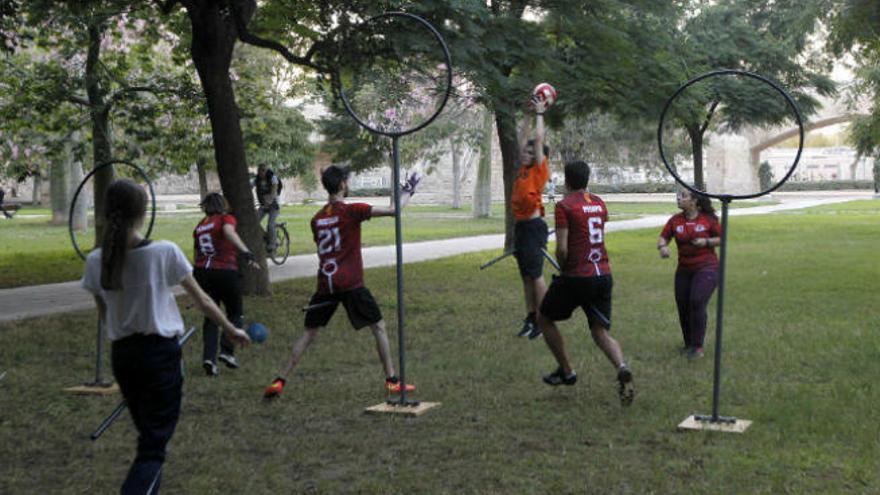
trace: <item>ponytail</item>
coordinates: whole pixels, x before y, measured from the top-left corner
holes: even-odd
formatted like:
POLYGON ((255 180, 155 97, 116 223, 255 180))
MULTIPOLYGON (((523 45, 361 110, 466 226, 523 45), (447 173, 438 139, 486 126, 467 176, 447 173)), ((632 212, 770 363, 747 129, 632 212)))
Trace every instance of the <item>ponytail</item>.
POLYGON ((101 247, 101 287, 106 290, 119 290, 123 289, 122 274, 127 248, 128 233, 144 215, 146 210, 146 194, 141 186, 128 179, 120 179, 115 181, 108 187, 104 204, 105 209, 104 216, 106 220, 101 247))
POLYGON ((708 215, 709 215, 717 220, 717 215, 712 205, 710 197, 700 194, 694 194, 698 210, 708 215))

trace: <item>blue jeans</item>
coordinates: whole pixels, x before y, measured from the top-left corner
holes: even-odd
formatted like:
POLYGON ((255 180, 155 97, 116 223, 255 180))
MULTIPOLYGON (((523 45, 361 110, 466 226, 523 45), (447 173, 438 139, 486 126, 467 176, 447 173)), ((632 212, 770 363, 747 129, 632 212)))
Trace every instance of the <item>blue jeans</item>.
POLYGON ((274 249, 276 246, 276 238, 275 227, 280 211, 280 206, 276 203, 269 205, 262 205, 258 208, 259 222, 262 222, 263 218, 268 214, 267 231, 269 242, 269 246, 274 249))

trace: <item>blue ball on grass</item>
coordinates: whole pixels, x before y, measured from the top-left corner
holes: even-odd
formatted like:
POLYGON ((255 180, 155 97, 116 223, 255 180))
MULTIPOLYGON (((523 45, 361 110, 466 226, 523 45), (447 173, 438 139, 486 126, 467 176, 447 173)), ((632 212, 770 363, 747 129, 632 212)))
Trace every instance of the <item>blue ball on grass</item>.
POLYGON ((267 339, 269 331, 265 325, 258 323, 251 323, 248 327, 246 331, 251 340, 256 343, 262 343, 267 339))

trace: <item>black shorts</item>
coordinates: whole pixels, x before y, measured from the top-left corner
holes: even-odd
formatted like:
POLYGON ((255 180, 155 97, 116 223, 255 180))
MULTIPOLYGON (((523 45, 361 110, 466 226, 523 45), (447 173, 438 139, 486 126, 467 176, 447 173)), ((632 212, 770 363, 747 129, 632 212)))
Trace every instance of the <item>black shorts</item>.
POLYGON ((595 277, 573 277, 555 276, 542 302, 540 309, 541 314, 554 321, 568 320, 576 307, 581 307, 588 319, 588 323, 591 328, 598 324, 607 329, 611 328, 612 293, 613 281, 611 274, 595 277))
POLYGON ((383 318, 380 310, 370 291, 365 286, 345 292, 330 294, 315 293, 310 300, 309 306, 327 303, 326 305, 307 311, 305 315, 305 328, 317 328, 326 326, 341 302, 346 310, 349 320, 356 330, 379 322, 383 318))
POLYGON ((536 279, 543 275, 543 266, 544 256, 543 251, 547 246, 548 228, 543 218, 538 217, 532 219, 516 222, 515 226, 514 243, 515 254, 521 276, 536 279))

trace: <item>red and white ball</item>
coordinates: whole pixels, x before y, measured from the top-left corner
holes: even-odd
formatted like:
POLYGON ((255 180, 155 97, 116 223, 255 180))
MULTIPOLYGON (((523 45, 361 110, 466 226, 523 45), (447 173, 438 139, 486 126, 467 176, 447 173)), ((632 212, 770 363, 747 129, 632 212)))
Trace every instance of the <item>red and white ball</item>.
POLYGON ((534 97, 540 101, 544 101, 547 107, 552 106, 555 102, 557 98, 557 94, 555 89, 547 82, 538 84, 534 89, 533 92, 534 97))

